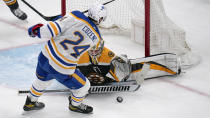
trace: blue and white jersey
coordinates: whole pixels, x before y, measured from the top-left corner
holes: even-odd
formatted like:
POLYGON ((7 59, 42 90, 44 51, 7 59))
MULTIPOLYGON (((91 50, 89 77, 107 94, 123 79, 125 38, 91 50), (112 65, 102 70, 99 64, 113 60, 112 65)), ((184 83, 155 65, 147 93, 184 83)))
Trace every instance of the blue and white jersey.
POLYGON ((101 37, 100 33, 96 25, 90 20, 82 13, 78 11, 74 11, 66 15, 60 19, 56 21, 52 22, 52 21, 40 28, 40 34, 41 38, 51 38, 45 45, 45 46, 42 51, 42 52, 49 60, 49 64, 56 70, 61 73, 66 74, 73 74, 76 68, 77 62, 81 55, 93 46, 96 45, 98 48, 100 40, 102 40, 101 37))

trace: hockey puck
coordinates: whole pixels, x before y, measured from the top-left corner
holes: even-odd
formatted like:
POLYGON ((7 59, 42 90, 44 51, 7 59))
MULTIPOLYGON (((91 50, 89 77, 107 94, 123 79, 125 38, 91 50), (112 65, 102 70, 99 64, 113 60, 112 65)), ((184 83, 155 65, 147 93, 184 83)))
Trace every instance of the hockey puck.
POLYGON ((119 96, 117 98, 117 102, 121 103, 123 100, 123 98, 119 96))

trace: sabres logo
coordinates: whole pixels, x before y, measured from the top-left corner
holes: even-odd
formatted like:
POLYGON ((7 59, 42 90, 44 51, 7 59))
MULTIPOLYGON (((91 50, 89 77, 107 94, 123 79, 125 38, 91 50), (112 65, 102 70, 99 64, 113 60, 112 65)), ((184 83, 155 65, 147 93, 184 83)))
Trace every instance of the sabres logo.
POLYGON ((109 57, 114 57, 115 54, 111 51, 109 51, 108 54, 109 57))

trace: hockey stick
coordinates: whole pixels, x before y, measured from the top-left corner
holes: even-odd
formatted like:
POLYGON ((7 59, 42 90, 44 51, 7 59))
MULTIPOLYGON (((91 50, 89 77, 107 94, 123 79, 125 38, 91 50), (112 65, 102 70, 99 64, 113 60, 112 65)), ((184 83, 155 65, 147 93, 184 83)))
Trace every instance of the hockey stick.
POLYGON ((37 10, 31 5, 27 2, 24 0, 21 1, 24 3, 35 12, 40 16, 47 21, 51 21, 57 17, 61 15, 52 16, 48 16, 50 17, 45 16, 37 10))
MULTIPOLYGON (((59 90, 53 89, 55 90, 45 90, 45 93, 49 93, 60 92, 70 92, 70 90, 68 89, 57 89, 59 90)), ((30 92, 29 90, 18 90, 18 94, 26 94, 30 92)))
MULTIPOLYGON (((136 81, 127 81, 125 82, 114 82, 106 85, 98 86, 92 86, 90 87, 89 92, 90 94, 97 93, 109 93, 124 92, 132 92, 137 91, 140 87, 141 86, 137 84, 136 81)), ((60 92, 58 93, 63 92, 72 92, 68 89, 56 89, 58 90, 54 89, 56 90, 45 90, 45 93, 53 93, 60 92)), ((19 89, 18 94, 25 94, 31 92, 28 90, 20 90, 19 89)))
MULTIPOLYGON (((61 14, 54 16, 46 16, 44 15, 40 12, 27 2, 24 0, 21 1, 24 3, 35 12, 40 16, 47 21, 51 21, 60 16, 61 16, 61 14)), ((104 3, 102 4, 105 5, 114 1, 116 0, 112 0, 104 3)), ((87 11, 89 10, 85 10, 85 11, 82 12, 84 13, 89 12, 87 11)))
MULTIPOLYGON (((98 86, 91 86, 90 90, 89 91, 90 94, 99 93, 108 93, 125 92, 132 92, 137 91, 140 87, 141 86, 134 81, 127 81, 123 82, 111 83, 110 85, 98 86)), ((63 93, 68 92, 68 93, 72 92, 68 89, 54 89, 50 90, 45 90, 45 93, 63 93)), ((166 75, 154 77, 146 78, 143 80, 157 79, 155 78, 166 77, 174 76, 178 75, 178 74, 174 75, 166 75)), ((18 94, 20 95, 22 94, 26 94, 30 92, 29 90, 18 90, 18 94)))

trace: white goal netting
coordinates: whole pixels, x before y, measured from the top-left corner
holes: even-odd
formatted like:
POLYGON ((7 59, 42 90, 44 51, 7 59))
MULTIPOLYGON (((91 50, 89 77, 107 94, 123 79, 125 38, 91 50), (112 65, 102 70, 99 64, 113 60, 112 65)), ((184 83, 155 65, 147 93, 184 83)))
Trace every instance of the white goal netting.
MULTIPOLYGON (((148 15, 145 12, 145 7, 149 7, 150 9, 150 54, 165 53, 174 53, 180 56, 182 61, 182 65, 189 66, 196 65, 194 64, 198 63, 199 58, 192 53, 191 49, 188 45, 185 38, 185 31, 174 23, 166 14, 163 5, 162 0, 150 0, 150 6, 145 6, 144 0, 116 0, 106 5, 108 14, 106 21, 101 24, 100 27, 103 33, 115 33, 126 34, 131 35, 131 39, 133 39, 141 44, 145 45, 144 23, 145 15, 148 15), (142 33, 137 33, 140 31, 142 33)), ((73 10, 77 10, 84 11, 88 9, 90 5, 96 2, 103 4, 111 0, 66 0, 66 12, 70 12, 73 10)))

